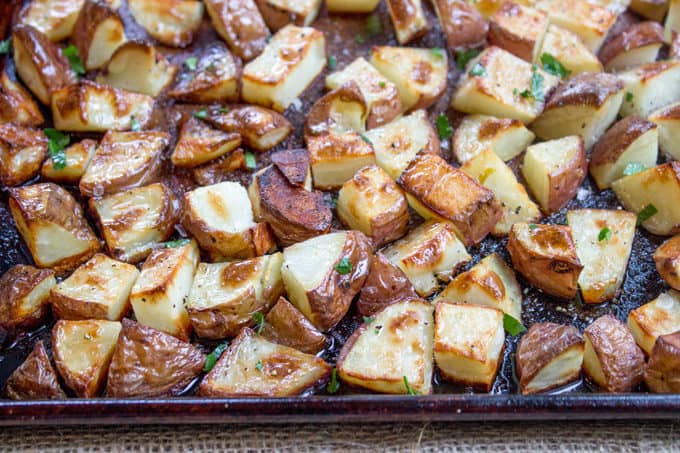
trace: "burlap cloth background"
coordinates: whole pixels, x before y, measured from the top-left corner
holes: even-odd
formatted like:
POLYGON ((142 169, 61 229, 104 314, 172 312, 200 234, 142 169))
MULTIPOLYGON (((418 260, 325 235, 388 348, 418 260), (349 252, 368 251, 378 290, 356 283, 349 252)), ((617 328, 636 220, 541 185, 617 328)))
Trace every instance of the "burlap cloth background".
POLYGON ((390 424, 339 425, 235 426, 209 425, 187 426, 136 426, 61 428, 0 428, 0 451, 16 451, 22 449, 37 451, 144 451, 155 452, 201 450, 226 451, 246 450, 251 451, 275 450, 286 451, 417 451, 502 451, 513 452, 536 451, 582 451, 627 452, 680 451, 680 422, 654 422, 504 423, 390 424))

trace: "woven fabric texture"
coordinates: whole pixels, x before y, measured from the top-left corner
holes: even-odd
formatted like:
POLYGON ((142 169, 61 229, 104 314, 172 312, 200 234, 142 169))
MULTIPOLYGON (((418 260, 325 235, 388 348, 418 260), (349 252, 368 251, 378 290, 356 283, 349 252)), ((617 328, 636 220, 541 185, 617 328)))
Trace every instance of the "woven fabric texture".
POLYGON ((656 422, 502 423, 461 423, 346 425, 224 426, 220 425, 198 426, 127 426, 105 427, 19 428, 0 428, 0 451, 60 451, 108 452, 121 451, 148 452, 199 451, 294 451, 306 452, 329 451, 387 451, 391 452, 412 451, 532 452, 537 451, 566 452, 594 451, 611 452, 631 452, 680 451, 680 422, 660 421, 656 422))

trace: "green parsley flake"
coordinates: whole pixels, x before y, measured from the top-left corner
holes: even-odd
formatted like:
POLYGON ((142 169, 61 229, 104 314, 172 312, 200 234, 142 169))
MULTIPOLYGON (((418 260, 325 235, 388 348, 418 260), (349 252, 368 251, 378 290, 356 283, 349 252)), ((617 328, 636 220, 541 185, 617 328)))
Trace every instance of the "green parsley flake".
POLYGON ((544 100, 543 88, 543 84, 544 78, 541 74, 536 71, 533 71, 531 79, 531 84, 530 88, 531 92, 531 97, 535 100, 541 102, 544 100))
POLYGON ((331 376, 331 379, 326 388, 327 392, 330 394, 335 394, 339 390, 340 386, 339 382, 337 378, 337 369, 333 368, 331 376))
POLYGON ((376 318, 372 317, 363 316, 363 323, 368 324, 369 324, 374 321, 374 319, 376 318))
POLYGON ((475 76, 485 76, 487 73, 485 67, 483 66, 479 63, 477 63, 470 71, 470 75, 475 76))
POLYGON ((352 264, 348 257, 343 257, 338 263, 335 267, 335 269, 339 274, 344 275, 349 274, 352 270, 352 264))
POLYGON ((62 50, 69 61, 72 69, 77 75, 84 75, 86 72, 84 66, 80 57, 78 49, 74 45, 70 45, 62 50))
POLYGON ((624 169, 623 174, 624 176, 628 176, 636 174, 646 170, 646 166, 643 164, 639 162, 629 162, 624 169))
POLYGON ((403 379, 406 390, 408 395, 410 395, 414 396, 418 395, 416 391, 412 389, 410 385, 406 376, 403 376, 403 379))
POLYGON ((468 62, 476 57, 480 54, 480 50, 476 49, 469 49, 465 50, 456 52, 456 63, 459 69, 462 71, 464 70, 468 62))
POLYGON ((625 101, 630 103, 631 102, 633 101, 634 97, 633 93, 631 92, 626 92, 625 95, 625 101))
POLYGON ((365 134, 361 133, 360 136, 361 139, 368 144, 372 145, 373 144, 372 142, 365 134))
POLYGON ((252 317, 252 318, 255 323, 255 330, 258 335, 261 334, 262 331, 264 327, 264 320, 265 320, 264 316, 261 312, 257 311, 259 312, 254 313, 252 317))
POLYGON ((658 213, 658 209, 652 204, 649 204, 638 213, 637 223, 638 227, 640 225, 658 213))
POLYGON ((203 108, 193 113, 193 115, 195 118, 202 119, 207 119, 209 115, 207 109, 203 108))
POLYGON ((521 322, 515 318, 505 313, 504 312, 503 319, 503 324, 504 328, 511 336, 515 336, 526 331, 527 330, 521 322))
POLYGON ((356 34, 355 41, 359 44, 363 44, 365 43, 365 39, 362 35, 358 34, 357 36, 356 34))
POLYGON ((184 65, 191 71, 195 71, 197 69, 198 59, 195 57, 189 57, 184 61, 184 65))
POLYGON ((600 242, 604 241, 608 241, 610 240, 612 236, 612 232, 610 228, 609 227, 605 227, 600 230, 600 231, 598 235, 598 241, 600 242))
POLYGON ((533 230, 537 228, 537 225, 532 223, 533 224, 529 224, 529 229, 533 230))
POLYGON ((136 132, 141 131, 142 128, 141 125, 134 115, 132 115, 130 119, 130 125, 131 131, 136 132))
POLYGON ((163 245, 166 248, 175 248, 184 246, 190 243, 190 239, 184 238, 176 240, 164 242, 163 245))
POLYGON ((221 113, 225 114, 230 112, 230 109, 226 107, 220 107, 219 109, 218 107, 218 112, 221 113))
POLYGON ((435 58, 442 59, 444 58, 444 53, 443 49, 439 48, 432 48, 431 51, 432 54, 435 58))
POLYGON ((65 149, 70 143, 70 136, 53 128, 47 128, 43 131, 48 139, 48 152, 56 170, 60 170, 66 167, 67 161, 65 149))
POLYGON ((256 369, 260 372, 262 372, 263 368, 263 363, 260 361, 258 361, 255 366, 256 369))
POLYGON ((540 58, 542 64, 545 71, 551 74, 559 77, 563 79, 568 77, 572 73, 563 64, 552 55, 548 53, 543 53, 540 58))
POLYGON ((379 36, 382 32, 382 25, 380 19, 378 15, 374 13, 369 16, 366 20, 366 31, 369 37, 373 38, 379 36))
POLYGON ((1 41, 0 42, 0 54, 9 54, 11 47, 11 42, 9 38, 8 39, 1 41))
POLYGON ((453 134, 453 129, 450 124, 448 117, 444 114, 439 114, 436 120, 436 124, 438 132, 440 139, 445 140, 449 139, 453 134))
POLYGON ((331 55, 331 56, 328 57, 328 65, 330 70, 335 70, 337 66, 337 59, 336 57, 331 55))
POLYGON ((216 363, 228 346, 228 343, 224 343, 217 346, 211 353, 207 355, 204 366, 203 371, 208 372, 212 370, 216 363))
POLYGON ((385 81, 380 81, 379 84, 380 88, 385 88, 387 85, 385 81))
POLYGON ((244 155, 246 167, 250 170, 255 170, 257 166, 257 162, 255 156, 252 152, 248 151, 244 155))

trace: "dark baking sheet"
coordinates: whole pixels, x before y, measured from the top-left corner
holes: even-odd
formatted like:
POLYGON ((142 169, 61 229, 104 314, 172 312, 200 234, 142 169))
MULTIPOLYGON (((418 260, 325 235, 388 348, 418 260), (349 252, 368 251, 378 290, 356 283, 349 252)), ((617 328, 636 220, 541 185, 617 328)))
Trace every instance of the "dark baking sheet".
MULTIPOLYGON (((374 395, 343 387, 339 395, 327 396, 323 387, 297 398, 203 399, 192 397, 196 385, 189 386, 181 397, 151 400, 119 400, 109 399, 13 402, 0 397, 0 425, 33 424, 131 423, 280 422, 391 421, 616 418, 676 418, 680 412, 680 395, 650 395, 641 387, 637 393, 622 395, 599 394, 588 382, 580 381, 546 395, 520 397, 514 369, 515 338, 507 337, 503 364, 490 394, 475 393, 472 389, 443 383, 435 373, 434 395, 417 397, 374 395)), ((594 319, 609 312, 625 321, 629 311, 655 298, 666 287, 654 268, 652 253, 662 239, 638 229, 627 274, 620 296, 604 304, 592 306, 552 298, 533 288, 519 278, 524 289, 523 318, 525 325, 546 321, 575 324, 581 331, 594 319)), ((377 11, 382 24, 382 35, 368 36, 365 24, 366 16, 328 16, 324 10, 313 26, 325 31, 329 55, 336 57, 339 69, 360 55, 367 57, 373 44, 396 44, 384 2, 377 11), (362 36, 365 42, 359 45, 357 36, 362 36)), ((30 257, 15 228, 6 204, 7 197, 4 191, 0 196, 0 274, 14 264, 30 262, 30 257)), ((36 339, 48 337, 52 322, 0 349, 0 389, 11 372, 25 359, 36 339)), ((617 208, 618 204, 612 191, 598 192, 588 179, 576 198, 564 209, 546 219, 546 223, 564 223, 566 210, 580 207, 617 208)), ((323 77, 319 77, 304 94, 301 107, 289 109, 284 115, 296 126, 296 132, 278 148, 301 147, 304 114, 323 91, 323 77)), ((352 311, 330 335, 329 346, 322 356, 331 363, 335 363, 340 347, 359 322, 357 314, 352 311)), ((178 106, 160 99, 160 107, 154 117, 155 126, 176 134, 175 125, 181 116, 192 110, 193 106, 178 106)), ((475 257, 466 269, 490 253, 497 252, 507 260, 506 239, 489 238, 469 252, 475 257)), ((432 29, 428 35, 411 45, 446 48, 445 41, 429 2, 424 2, 432 29)), ((191 52, 198 52, 217 37, 206 23, 198 40, 191 48, 178 51, 167 49, 169 57, 179 65, 191 52)), ((460 115, 447 109, 458 73, 451 59, 447 94, 430 111, 432 120, 441 112, 447 113, 454 125, 460 115)), ((167 173, 165 179, 179 195, 192 187, 185 173, 167 173)), ((126 13, 124 4, 121 14, 132 38, 144 39, 145 35, 126 13)), ((227 177, 248 184, 249 173, 237 172, 227 177)), ((268 155, 258 156, 258 166, 268 164, 268 155)), ((6 10, 21 2, 12 1, 0 6, 6 10)), ((443 143, 444 156, 449 158, 448 143, 443 143)), ((8 60, 7 67, 12 71, 12 63, 8 60)), ((206 351, 214 345, 205 343, 206 351)))

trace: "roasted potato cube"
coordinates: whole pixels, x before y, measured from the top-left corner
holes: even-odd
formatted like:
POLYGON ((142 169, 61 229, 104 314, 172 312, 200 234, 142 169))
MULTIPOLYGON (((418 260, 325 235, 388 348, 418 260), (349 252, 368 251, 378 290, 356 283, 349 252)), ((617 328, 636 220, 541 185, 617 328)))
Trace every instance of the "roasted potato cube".
POLYGON ((195 237, 202 249, 206 251, 213 260, 221 260, 227 258, 250 258, 264 254, 277 246, 267 223, 255 223, 251 204, 246 189, 238 183, 232 182, 224 182, 214 185, 198 188, 186 193, 184 197, 184 210, 182 216, 182 224, 188 233, 195 237))
POLYGON ((448 58, 446 52, 420 48, 380 46, 372 49, 370 63, 384 76, 397 86, 403 109, 407 111, 413 111, 419 109, 426 109, 435 103, 444 92, 447 86, 448 58))
POLYGON ((673 33, 680 33, 680 1, 676 0, 669 0, 669 7, 665 22, 664 33, 664 39, 666 43, 671 43, 673 40, 673 33))
POLYGON ((174 47, 184 47, 191 44, 200 26, 204 11, 203 3, 195 0, 128 0, 128 8, 136 22, 140 25, 155 39, 162 44, 174 47))
POLYGON ((647 118, 658 126, 658 132, 659 146, 662 152, 674 160, 680 160, 680 102, 677 102, 654 112, 647 118))
POLYGON ((527 148, 522 167, 522 174, 542 210, 547 214, 557 211, 566 205, 576 194, 587 173, 587 164, 583 141, 580 136, 573 135, 558 139, 552 140, 532 145, 527 148))
POLYGON ((49 305, 50 290, 56 285, 56 281, 53 270, 39 269, 29 265, 18 264, 13 266, 0 277, 0 328, 12 336, 22 331, 29 330, 39 325, 48 313, 49 305))
POLYGON ((199 57, 195 70, 186 69, 178 78, 167 94, 171 97, 178 100, 197 103, 232 102, 238 101, 240 90, 240 77, 242 69, 240 61, 233 56, 223 44, 220 42, 213 45, 199 57))
POLYGON ((337 203, 337 211, 338 217, 348 228, 361 231, 371 239, 376 248, 400 238, 406 233, 409 219, 408 204, 402 191, 384 170, 374 165, 370 165, 361 169, 348 181, 344 184, 339 192, 337 203))
POLYGON ((72 389, 78 397, 85 398, 97 397, 103 389, 114 350, 122 327, 120 322, 90 319, 89 320, 73 321, 58 320, 52 331, 52 345, 56 367, 68 387, 72 389))
POLYGON ((670 334, 680 330, 680 293, 670 289, 669 291, 662 293, 655 299, 631 311, 628 316, 627 324, 635 339, 640 348, 651 356, 655 342, 660 336, 670 334))
POLYGON ((60 399, 66 399, 66 395, 60 386, 57 374, 52 364, 46 351, 42 340, 39 340, 24 362, 10 375, 5 384, 5 392, 10 399, 15 400, 60 399))
POLYGON ((107 65, 105 74, 97 78, 99 83, 121 89, 157 97, 172 81, 177 71, 176 67, 170 64, 164 56, 156 51, 155 47, 148 44, 131 41, 121 45, 112 55, 107 65), (145 77, 139 77, 142 73, 145 77))
POLYGON ((611 39, 606 41, 599 53, 599 57, 604 64, 607 71, 619 71, 627 69, 656 61, 658 53, 663 43, 663 29, 661 25, 655 22, 648 21, 634 24, 611 39))
POLYGON ((288 25, 276 33, 264 49, 261 55, 246 65, 243 70, 242 85, 242 98, 247 102, 272 108, 280 112, 289 107, 306 89, 321 72, 326 64, 325 38, 322 32, 309 27, 299 27, 292 25, 288 25))
POLYGON ((118 13, 105 2, 97 0, 86 0, 75 23, 71 40, 78 49, 81 59, 86 70, 98 69, 104 67, 116 50, 127 40, 123 23, 118 13))
POLYGON ((418 110, 408 115, 401 117, 381 127, 368 131, 365 135, 372 144, 375 155, 376 164, 388 173, 395 181, 409 165, 412 160, 420 153, 440 154, 440 141, 437 133, 428 119, 426 110, 418 110))
POLYGON ((583 73, 575 76, 560 85, 550 97, 543 112, 531 126, 536 135, 544 140, 561 138, 570 135, 578 135, 582 138, 586 149, 590 149, 600 138, 608 127, 615 121, 624 96, 622 89, 624 84, 614 75, 603 73, 583 73))
POLYGON ((275 31, 280 29, 290 23, 300 26, 310 26, 315 20, 319 12, 322 2, 321 0, 255 0, 265 22, 270 29, 275 31))
POLYGON ((76 82, 77 78, 61 49, 53 43, 43 34, 31 26, 27 25, 17 25, 14 29, 12 37, 14 59, 16 66, 16 72, 32 93, 44 104, 49 104, 53 92, 76 82))
POLYGON ((378 252, 371 257, 370 269, 366 280, 360 292, 360 296, 357 302, 357 308, 360 314, 364 316, 372 316, 387 306, 405 299, 414 298, 418 297, 413 286, 403 271, 391 262, 383 254, 378 252))
POLYGON ((413 285, 417 293, 423 297, 430 295, 435 292, 438 286, 438 280, 448 281, 457 268, 471 259, 462 242, 457 238, 454 226, 448 222, 439 222, 429 221, 413 229, 402 239, 381 250, 385 257, 403 271, 413 285))
POLYGON ((618 294, 624 279, 633 242, 636 224, 636 215, 629 212, 617 210, 580 209, 567 212, 567 221, 571 228, 577 254, 583 268, 578 281, 584 303, 601 303, 613 298, 618 294))
POLYGON ((428 27, 428 23, 423 8, 421 0, 387 0, 387 4, 389 12, 398 42, 403 45, 427 33, 428 27))
POLYGON ((174 150, 171 156, 171 161, 175 166, 189 168, 195 167, 205 163, 229 153, 241 146, 241 135, 235 132, 225 132, 214 128, 199 119, 190 117, 182 126, 178 140, 174 150))
POLYGON ((252 324, 255 313, 266 314, 283 292, 283 285, 281 273, 283 258, 281 252, 247 260, 213 264, 199 263, 189 295, 186 302, 186 308, 195 332, 199 337, 213 339, 230 338, 236 336, 242 328, 252 324))
POLYGON ((274 153, 270 156, 272 163, 292 186, 303 188, 307 191, 312 191, 312 178, 311 169, 309 163, 309 153, 303 149, 290 149, 274 153))
POLYGON ((320 330, 325 332, 333 328, 346 314, 354 297, 362 287, 369 271, 370 247, 369 240, 359 231, 341 231, 315 237, 288 247, 283 252, 282 278, 290 301, 320 330))
POLYGON ((658 247, 654 254, 654 260, 658 272, 668 285, 677 290, 680 290, 680 236, 676 236, 668 240, 658 247))
POLYGON ((486 257, 468 271, 462 273, 455 277, 437 297, 437 301, 447 301, 486 306, 498 309, 518 320, 522 320, 522 291, 516 279, 514 272, 501 257, 494 253, 486 257))
POLYGON ((120 320, 127 312, 130 306, 128 298, 131 290, 138 276, 139 272, 135 266, 112 259, 102 254, 96 254, 87 262, 79 267, 66 279, 52 288, 50 298, 55 316, 60 319, 78 320, 83 319, 97 319, 120 320))
POLYGON ((41 183, 10 190, 9 204, 16 227, 26 243, 37 266, 41 268, 51 268, 59 274, 70 271, 89 258, 100 249, 100 244, 86 220, 82 208, 70 193, 58 185, 51 183, 41 183))
POLYGON ((636 116, 628 116, 618 122, 608 130, 592 149, 591 160, 589 166, 590 172, 598 186, 601 190, 610 188, 612 183, 624 176, 629 165, 640 166, 644 169, 651 168, 656 165, 658 154, 658 141, 659 134, 656 124, 636 116))
POLYGON ((485 187, 493 191, 497 200, 500 204, 502 211, 502 215, 499 221, 493 226, 491 233, 495 235, 507 235, 514 223, 521 222, 537 222, 542 216, 539 207, 529 197, 523 185, 518 182, 511 168, 506 165, 496 153, 490 149, 486 149, 466 162, 460 169, 474 178, 485 187))
POLYGON ((81 194, 88 196, 101 196, 141 186, 156 179, 160 170, 161 158, 164 149, 168 146, 170 139, 168 133, 153 131, 131 132, 118 132, 110 131, 105 134, 80 181, 79 186, 81 194))
POLYGON ((46 35, 52 42, 58 42, 70 37, 79 14, 84 4, 84 0, 33 0, 20 13, 19 23, 29 25, 46 35))
POLYGON ((442 28, 447 40, 448 47, 454 50, 464 49, 478 47, 485 44, 488 28, 488 23, 478 10, 479 4, 476 2, 471 3, 464 0, 432 0, 433 4, 442 28))
POLYGON ((106 389, 106 396, 112 398, 153 397, 174 396, 182 392, 204 368, 205 356, 197 347, 149 327, 124 319, 122 323, 122 329, 110 364, 106 389))
POLYGON ((579 37, 573 33, 556 25, 549 25, 548 30, 544 38, 540 54, 548 53, 557 59, 573 75, 579 74, 585 72, 602 72, 603 68, 602 64, 589 48, 585 46, 579 37))
POLYGON ((422 154, 417 156, 400 176, 397 182, 404 190, 410 204, 423 218, 450 221, 463 242, 468 246, 481 242, 501 218, 502 214, 501 204, 495 198, 494 193, 457 168, 453 167, 440 157, 432 154, 422 154), (455 193, 455 197, 450 196, 455 193))
POLYGON ((89 139, 85 139, 68 147, 63 151, 66 159, 66 165, 62 168, 56 168, 52 159, 47 159, 43 164, 41 170, 42 177, 48 180, 63 184, 78 185, 79 181, 86 170, 94 154, 98 144, 95 140, 89 139))
POLYGON ((547 31, 549 23, 548 16, 542 12, 530 7, 508 1, 501 6, 490 19, 488 38, 490 44, 501 48, 532 64, 538 59, 544 37, 547 31))
POLYGON ((254 0, 206 0, 204 4, 216 31, 226 42, 232 51, 243 60, 249 61, 261 54, 267 43, 270 33, 259 10, 256 5, 254 0))
POLYGON ((680 331, 675 333, 661 336, 656 341, 647 366, 644 379, 647 386, 650 390, 656 393, 680 393, 680 382, 678 379, 677 373, 680 366, 679 360, 680 354, 680 331))
POLYGON ((454 134, 452 142, 452 150, 459 163, 463 164, 488 148, 497 154, 502 160, 507 162, 523 152, 533 141, 536 136, 520 121, 507 118, 500 118, 484 115, 467 115, 463 119, 454 134))
POLYGON ((559 82, 559 78, 551 75, 506 51, 492 45, 486 49, 475 59, 468 64, 468 71, 461 77, 451 103, 452 107, 461 112, 485 114, 502 118, 516 119, 528 124, 538 117, 543 109, 544 101, 548 94, 559 82), (525 97, 519 94, 526 90, 532 95, 525 97), (541 80, 540 84, 531 80, 541 80), (532 90, 533 86, 537 86, 537 90, 532 90))
POLYGON ((377 5, 380 3, 380 0, 327 0, 326 2, 328 11, 332 13, 369 13, 376 9, 377 5))
POLYGON ((620 179, 613 183, 612 187, 619 200, 627 210, 639 214, 643 211, 646 211, 639 220, 640 224, 651 233, 663 236, 667 236, 680 233, 680 205, 674 201, 680 199, 680 162, 673 161, 620 179))
POLYGON ((366 129, 372 129, 388 123, 400 115, 403 109, 396 85, 392 83, 362 57, 355 60, 341 71, 334 72, 326 77, 325 82, 327 88, 334 90, 351 81, 355 82, 360 90, 368 109, 368 116, 366 120, 366 129))
POLYGON ((44 122, 44 118, 36 102, 34 101, 29 92, 18 83, 8 77, 7 72, 3 70, 0 75, 0 124, 5 123, 12 123, 24 126, 36 126, 40 125, 44 122))
POLYGON ((283 142, 293 130, 292 125, 285 117, 278 113, 263 107, 251 105, 238 105, 230 107, 227 112, 222 111, 214 112, 205 120, 216 127, 227 132, 236 132, 240 134, 245 145, 257 151, 267 151, 283 142))
POLYGON ((39 130, 7 123, 8 124, 0 124, 0 182, 6 186, 16 186, 24 183, 34 178, 40 171, 40 167, 47 155, 47 140, 44 134, 39 130))
POLYGON ((680 100, 680 59, 671 61, 659 61, 643 65, 635 69, 619 74, 624 83, 626 95, 620 111, 622 116, 637 115, 644 117, 656 110, 680 100))
POLYGON ((202 186, 212 185, 229 180, 231 176, 230 173, 236 170, 249 170, 246 164, 244 151, 239 148, 231 153, 216 159, 215 160, 200 167, 192 169, 191 173, 193 178, 196 183, 202 186))
POLYGON ((196 242, 192 241, 173 247, 165 247, 154 250, 141 267, 141 272, 132 289, 129 298, 137 321, 142 324, 177 337, 188 342, 191 329, 191 324, 184 304, 191 290, 195 271, 200 257, 196 242))
POLYGON ((339 377, 349 384, 382 393, 405 394, 410 390, 424 396, 432 391, 434 322, 432 305, 421 299, 411 299, 402 301, 386 307, 375 315, 371 322, 361 324, 343 346, 338 357, 337 368, 339 377))
POLYGON ((636 344, 632 334, 623 323, 611 315, 603 315, 586 328, 584 332, 585 346, 583 361, 583 369, 587 376, 603 390, 610 393, 619 393, 630 392, 642 381, 645 369, 645 361, 643 352, 636 344))
POLYGON ((445 379, 458 383, 476 387, 488 392, 492 388, 499 366, 502 362, 502 355, 505 344, 505 333, 503 325, 503 312, 498 309, 485 306, 452 303, 442 301, 437 304, 435 309, 434 358, 437 366, 445 379))
POLYGON ((239 396, 277 397, 298 395, 307 389, 325 381, 330 374, 331 368, 323 359, 299 351, 290 347, 273 343, 254 333, 251 329, 245 328, 232 343, 213 368, 201 382, 198 392, 199 396, 216 397, 239 396))
POLYGON ((630 10, 644 17, 654 21, 661 22, 664 18, 669 6, 669 0, 631 0, 629 7, 630 10))
POLYGON ((179 218, 179 203, 170 188, 161 183, 150 185, 111 195, 101 198, 92 198, 89 203, 91 211, 97 219, 99 225, 109 253, 116 258, 126 262, 135 263, 145 258, 156 246, 170 237, 179 218))
POLYGON ((326 337, 320 332, 314 326, 299 310, 283 297, 280 297, 277 302, 266 315, 264 325, 261 334, 267 340, 293 348, 308 354, 316 354, 322 350, 326 344, 326 337))
POLYGON ((143 94, 131 92, 97 84, 84 79, 83 81, 55 91, 52 96, 51 107, 55 127, 61 130, 84 132, 97 132, 130 130, 135 122, 143 127, 149 122, 153 108, 154 101, 152 97, 143 94))
POLYGON ((530 283, 549 294, 566 299, 574 298, 578 289, 577 284, 583 266, 579 260, 570 227, 559 225, 539 225, 523 223, 515 223, 511 230, 507 247, 512 260, 513 268, 520 273, 530 283))
POLYGON ((585 346, 584 340, 578 329, 573 326, 561 325, 549 322, 535 324, 530 327, 527 333, 523 335, 519 343, 516 355, 516 369, 520 384, 520 390, 523 395, 547 391, 564 385, 579 378, 581 371, 585 346))

